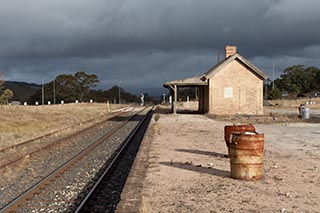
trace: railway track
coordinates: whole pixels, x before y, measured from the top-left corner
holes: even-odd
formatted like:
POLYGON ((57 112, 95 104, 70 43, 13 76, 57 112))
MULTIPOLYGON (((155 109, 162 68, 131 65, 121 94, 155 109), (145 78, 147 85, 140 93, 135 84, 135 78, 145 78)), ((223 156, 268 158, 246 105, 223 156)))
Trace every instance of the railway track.
MULTIPOLYGON (((97 127, 106 123, 112 119, 126 112, 127 111, 122 111, 110 114, 106 119, 92 125, 86 128, 71 134, 71 135, 58 139, 53 137, 49 140, 47 139, 55 134, 60 133, 69 129, 73 128, 73 126, 68 127, 36 138, 29 140, 25 141, 21 143, 6 147, 0 150, 0 169, 7 167, 10 165, 20 161, 36 153, 52 147, 53 146, 59 144, 57 143, 62 143, 69 140, 79 134, 84 132, 89 131, 97 127), (16 155, 17 152, 20 155, 16 155)), ((91 122, 96 119, 91 119, 86 121, 79 124, 78 125, 91 122)))
MULTIPOLYGON (((115 127, 133 112, 128 111, 112 117, 108 120, 85 130, 77 132, 71 136, 57 140, 52 140, 44 142, 46 148, 41 144, 43 146, 38 147, 33 143, 27 144, 32 152, 32 154, 28 155, 24 152, 20 150, 10 150, 9 157, 9 164, 6 166, 0 169, 0 173, 1 177, 0 182, 0 209, 13 199, 56 169, 60 166, 67 160, 71 158, 90 144, 91 141, 94 141, 101 137, 115 127), (19 152, 24 153, 24 155, 19 153, 19 152)), ((0 153, 1 158, 4 159, 3 153, 0 153)))
POLYGON ((88 145, 62 165, 36 183, 25 192, 20 195, 2 208, 0 212, 44 212, 55 211, 53 212, 69 211, 73 212, 77 207, 87 191, 94 185, 94 183, 101 174, 101 168, 107 167, 110 171, 111 165, 115 163, 114 156, 118 157, 122 154, 115 154, 120 150, 125 150, 125 148, 120 148, 124 142, 122 141, 128 141, 133 136, 128 136, 137 126, 142 118, 145 117, 150 108, 149 109, 145 109, 133 115, 115 119, 119 124, 98 139, 88 145))
POLYGON ((149 122, 152 116, 152 111, 150 111, 131 133, 121 147, 119 151, 116 155, 103 171, 103 174, 97 180, 92 188, 88 191, 86 196, 79 201, 81 201, 78 206, 75 210, 76 213, 83 212, 113 212, 116 208, 119 201, 121 197, 121 193, 134 161, 137 153, 139 149, 149 122))

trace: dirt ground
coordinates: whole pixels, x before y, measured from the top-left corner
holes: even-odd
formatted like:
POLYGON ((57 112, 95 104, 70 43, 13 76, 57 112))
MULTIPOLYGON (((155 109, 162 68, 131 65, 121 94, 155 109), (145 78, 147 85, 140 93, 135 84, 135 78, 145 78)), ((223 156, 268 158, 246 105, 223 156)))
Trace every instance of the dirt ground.
POLYGON ((290 122, 273 122, 255 124, 257 132, 265 134, 265 148, 263 165, 264 169, 263 179, 252 181, 237 180, 230 178, 230 159, 225 157, 227 150, 224 140, 224 125, 232 125, 233 121, 216 120, 203 115, 185 114, 172 115, 160 113, 158 119, 152 119, 150 127, 154 133, 150 141, 151 151, 149 155, 149 163, 142 191, 142 212, 320 212, 320 123, 290 122))

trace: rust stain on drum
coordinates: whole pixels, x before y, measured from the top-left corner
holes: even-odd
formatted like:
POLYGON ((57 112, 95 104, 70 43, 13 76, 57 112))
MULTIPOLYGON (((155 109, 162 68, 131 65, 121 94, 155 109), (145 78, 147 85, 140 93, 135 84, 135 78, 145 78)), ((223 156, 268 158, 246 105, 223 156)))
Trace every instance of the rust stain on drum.
POLYGON ((228 125, 224 127, 225 137, 225 141, 228 148, 231 141, 230 142, 231 134, 234 133, 250 132, 254 132, 256 131, 255 127, 251 124, 247 124, 249 125, 232 125, 228 126, 228 125))
POLYGON ((263 162, 264 140, 264 134, 252 133, 234 133, 232 138, 232 142, 230 144, 229 150, 231 170, 231 177, 236 179, 249 180, 258 179, 262 177, 263 173, 263 162))

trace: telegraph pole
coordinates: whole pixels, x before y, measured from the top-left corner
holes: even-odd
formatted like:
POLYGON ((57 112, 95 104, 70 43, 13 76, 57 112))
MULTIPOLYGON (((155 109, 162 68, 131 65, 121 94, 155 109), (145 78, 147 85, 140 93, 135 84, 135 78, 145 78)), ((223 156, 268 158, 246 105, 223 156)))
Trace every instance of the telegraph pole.
POLYGON ((44 79, 42 79, 42 105, 44 105, 44 79))
POLYGON ((274 91, 274 80, 275 80, 274 76, 275 62, 273 64, 273 83, 272 88, 274 91))
POLYGON ((120 79, 119 81, 119 85, 118 90, 119 88, 118 92, 119 100, 119 105, 121 102, 121 98, 120 85, 120 79))
POLYGON ((54 106, 56 103, 56 97, 55 84, 55 78, 53 81, 53 90, 54 102, 54 106))

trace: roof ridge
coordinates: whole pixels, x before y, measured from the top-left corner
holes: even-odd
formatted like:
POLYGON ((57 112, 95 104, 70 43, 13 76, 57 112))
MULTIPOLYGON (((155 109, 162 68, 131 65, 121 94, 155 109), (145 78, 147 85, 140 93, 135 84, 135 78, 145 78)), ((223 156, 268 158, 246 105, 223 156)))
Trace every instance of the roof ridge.
POLYGON ((263 79, 267 79, 268 76, 262 71, 254 65, 248 60, 238 53, 233 54, 235 55, 230 56, 217 64, 211 68, 206 72, 203 74, 202 78, 207 78, 207 79, 211 77, 217 72, 232 61, 238 58, 239 60, 247 66, 253 71, 261 78, 263 79))

